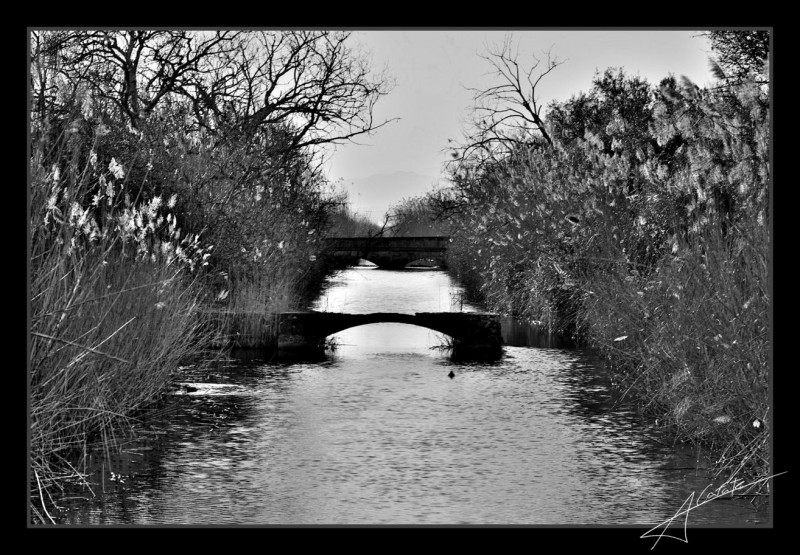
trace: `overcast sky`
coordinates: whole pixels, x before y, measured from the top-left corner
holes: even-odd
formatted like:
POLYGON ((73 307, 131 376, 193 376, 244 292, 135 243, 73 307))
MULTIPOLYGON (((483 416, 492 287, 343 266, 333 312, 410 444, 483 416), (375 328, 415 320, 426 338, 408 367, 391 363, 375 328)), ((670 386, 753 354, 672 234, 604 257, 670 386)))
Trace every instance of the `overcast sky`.
MULTIPOLYGON (((328 175, 331 180, 361 178, 375 174, 389 174, 399 171, 413 172, 438 179, 447 156, 447 139, 461 139, 463 126, 472 105, 472 93, 467 87, 483 87, 499 83, 486 78, 492 67, 478 56, 486 52, 486 45, 499 45, 510 31, 411 30, 379 31, 355 31, 349 40, 352 47, 361 46, 372 53, 373 67, 380 68, 385 66, 396 81, 396 86, 389 95, 379 100, 375 109, 375 122, 395 117, 401 119, 376 131, 374 135, 357 139, 361 145, 341 145, 329 156, 328 175)), ((537 89, 537 101, 545 107, 551 100, 566 100, 581 90, 587 91, 596 72, 611 67, 622 67, 629 74, 641 76, 654 85, 669 74, 684 75, 702 87, 711 81, 708 61, 711 50, 708 41, 692 30, 603 31, 516 30, 512 32, 512 41, 519 46, 519 62, 524 63, 536 56, 546 59, 546 52, 565 63, 543 79, 537 89)), ((396 191, 386 199, 387 206, 402 197, 411 196, 419 191, 396 191)))

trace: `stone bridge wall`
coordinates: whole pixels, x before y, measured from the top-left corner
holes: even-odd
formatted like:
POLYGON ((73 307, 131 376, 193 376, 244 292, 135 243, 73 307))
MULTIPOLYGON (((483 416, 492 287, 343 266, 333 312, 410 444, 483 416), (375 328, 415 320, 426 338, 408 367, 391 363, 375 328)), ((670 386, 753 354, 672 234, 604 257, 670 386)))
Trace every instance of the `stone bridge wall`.
POLYGON ((371 261, 380 267, 391 268, 401 268, 413 261, 428 258, 437 260, 444 264, 444 258, 449 242, 449 237, 434 236, 436 237, 424 237, 330 238, 326 240, 326 255, 346 262, 351 263, 361 258, 371 261))
POLYGON ((309 312, 280 313, 278 326, 279 330, 278 345, 279 350, 290 351, 324 349, 324 342, 326 337, 349 328, 374 323, 390 322, 416 325, 437 331, 453 338, 453 357, 496 358, 502 354, 502 339, 500 322, 496 314, 444 312, 407 314, 393 313, 350 314, 342 313, 309 312))

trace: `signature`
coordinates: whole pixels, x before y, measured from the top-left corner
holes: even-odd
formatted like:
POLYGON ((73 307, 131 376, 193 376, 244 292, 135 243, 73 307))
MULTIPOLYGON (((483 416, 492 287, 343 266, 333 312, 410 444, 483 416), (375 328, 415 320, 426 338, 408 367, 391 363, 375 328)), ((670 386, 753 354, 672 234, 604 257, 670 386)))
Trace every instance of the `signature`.
POLYGON ((708 491, 711 485, 703 489, 700 494, 696 496, 696 492, 692 492, 681 506, 676 514, 647 531, 639 538, 657 538, 651 550, 655 547, 662 538, 672 538, 688 544, 687 529, 689 512, 724 495, 730 494, 756 485, 786 472, 785 471, 774 475, 761 478, 753 482, 747 483, 738 478, 731 478, 712 491, 708 491), (673 535, 668 533, 669 527, 683 516, 683 535, 673 535))

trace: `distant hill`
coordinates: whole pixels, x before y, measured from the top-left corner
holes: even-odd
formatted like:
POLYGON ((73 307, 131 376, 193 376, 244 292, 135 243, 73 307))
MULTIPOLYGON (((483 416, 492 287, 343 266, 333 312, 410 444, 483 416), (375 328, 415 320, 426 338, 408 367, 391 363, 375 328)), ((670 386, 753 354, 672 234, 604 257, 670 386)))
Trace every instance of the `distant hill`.
POLYGON ((428 192, 436 186, 439 180, 437 177, 405 171, 398 171, 390 174, 377 174, 364 177, 352 178, 343 180, 343 189, 348 192, 352 207, 355 211, 368 216, 378 223, 382 223, 384 215, 390 206, 405 198, 410 198, 428 192))

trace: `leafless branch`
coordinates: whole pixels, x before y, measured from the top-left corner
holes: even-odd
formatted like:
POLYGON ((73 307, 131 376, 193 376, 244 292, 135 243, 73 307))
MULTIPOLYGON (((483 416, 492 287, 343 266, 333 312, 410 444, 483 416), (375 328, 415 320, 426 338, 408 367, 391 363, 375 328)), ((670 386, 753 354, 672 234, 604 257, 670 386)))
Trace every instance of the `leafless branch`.
POLYGON ((534 55, 530 66, 525 68, 518 61, 519 56, 508 36, 501 45, 487 48, 488 54, 479 56, 491 66, 490 75, 497 79, 498 84, 482 89, 472 88, 474 102, 473 117, 463 142, 453 152, 452 167, 458 167, 468 161, 479 163, 498 159, 514 148, 525 146, 541 141, 552 146, 552 141, 546 125, 541 116, 542 109, 536 94, 542 80, 564 62, 552 57, 549 51, 543 60, 534 55))

